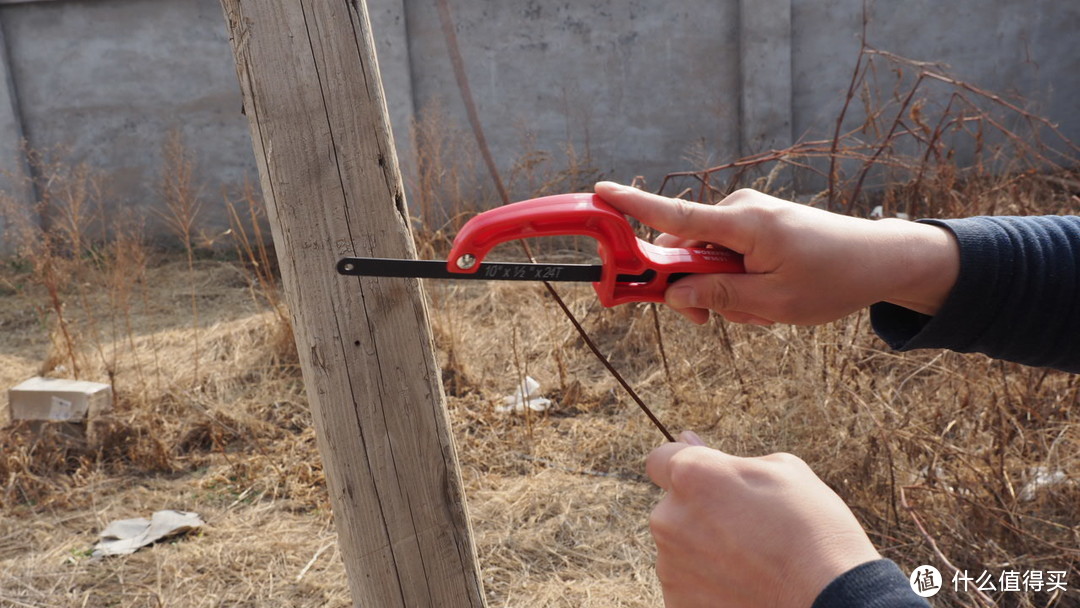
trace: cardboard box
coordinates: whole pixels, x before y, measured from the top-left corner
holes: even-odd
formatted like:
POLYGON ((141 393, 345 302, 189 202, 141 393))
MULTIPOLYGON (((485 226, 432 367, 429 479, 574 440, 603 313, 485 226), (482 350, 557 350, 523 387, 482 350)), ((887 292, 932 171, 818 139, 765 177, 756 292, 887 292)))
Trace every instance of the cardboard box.
POLYGON ((64 422, 79 422, 99 416, 111 410, 112 402, 112 394, 111 385, 84 381, 35 377, 9 389, 10 421, 25 420, 64 422))

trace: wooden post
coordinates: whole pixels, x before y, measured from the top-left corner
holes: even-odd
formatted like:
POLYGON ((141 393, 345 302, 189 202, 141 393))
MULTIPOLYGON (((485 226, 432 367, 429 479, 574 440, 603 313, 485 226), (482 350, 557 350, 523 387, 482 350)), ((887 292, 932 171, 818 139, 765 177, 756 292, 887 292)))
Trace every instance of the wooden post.
POLYGON ((342 554, 356 607, 483 607, 482 587, 422 291, 416 279, 360 279, 337 276, 333 265, 341 255, 414 257, 415 253, 365 3, 361 0, 221 0, 228 26, 283 281, 330 492, 342 554))

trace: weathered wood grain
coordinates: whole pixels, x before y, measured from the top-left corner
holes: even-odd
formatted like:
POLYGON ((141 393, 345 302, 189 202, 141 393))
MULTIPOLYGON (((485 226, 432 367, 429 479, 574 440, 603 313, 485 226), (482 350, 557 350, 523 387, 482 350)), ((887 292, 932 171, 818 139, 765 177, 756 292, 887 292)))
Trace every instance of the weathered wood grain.
POLYGON ((356 606, 449 607, 484 606, 483 594, 423 296, 417 279, 347 278, 335 274, 334 263, 341 256, 415 257, 404 197, 365 5, 361 0, 221 0, 229 30, 285 289, 328 482, 344 560, 356 606))

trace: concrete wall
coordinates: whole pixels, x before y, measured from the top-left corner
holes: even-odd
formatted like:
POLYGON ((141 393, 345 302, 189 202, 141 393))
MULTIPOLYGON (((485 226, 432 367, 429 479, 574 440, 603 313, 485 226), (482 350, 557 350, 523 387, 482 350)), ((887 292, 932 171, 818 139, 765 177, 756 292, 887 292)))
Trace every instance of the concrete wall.
MULTIPOLYGON (((641 174, 654 186, 665 173, 788 144, 798 137, 830 134, 858 53, 863 0, 585 0, 570 4, 533 0, 450 0, 470 81, 494 156, 508 175, 527 145, 551 152, 553 170, 567 144, 604 175, 625 180, 641 174)), ((105 171, 116 208, 157 206, 163 143, 169 129, 180 129, 197 161, 208 220, 225 225, 220 191, 256 174, 223 19, 217 0, 89 0, 0 2, 0 167, 11 176, 26 172, 16 153, 21 136, 37 149, 67 146, 71 162, 85 161, 105 171)), ((1057 0, 907 0, 872 4, 868 38, 871 45, 921 60, 947 62, 955 74, 986 89, 1021 94, 1073 138, 1080 140, 1080 3, 1057 0)), ((446 131, 469 132, 433 0, 368 0, 399 151, 407 171, 410 167, 409 126, 419 109, 439 107, 446 118, 446 131)), ((10 178, 2 185, 28 201, 34 197, 10 178)), ((460 149, 464 157, 476 154, 466 137, 460 149)))
MULTIPOLYGON (((469 79, 493 152, 506 170, 521 151, 524 139, 533 134, 539 147, 556 153, 567 144, 579 152, 589 151, 598 168, 630 179, 636 174, 661 175, 695 144, 710 150, 736 150, 739 144, 739 89, 738 42, 739 4, 736 0, 594 0, 570 3, 529 0, 451 1, 469 79)), ((464 125, 464 112, 432 1, 408 3, 408 28, 416 108, 438 104, 464 125)))
POLYGON ((220 6, 213 0, 112 0, 76 2, 37 2, 4 7, 0 15, 23 135, 34 149, 47 150, 60 146, 68 149, 63 155, 72 163, 84 162, 107 173, 107 193, 117 201, 117 208, 135 207, 145 212, 159 204, 158 186, 163 162, 162 147, 169 129, 179 129, 195 158, 208 220, 218 226, 228 226, 220 195, 221 186, 240 184, 246 175, 256 175, 246 120, 241 113, 241 100, 220 6))
MULTIPOLYGON (((944 63, 955 76, 989 91, 1026 98, 1028 107, 1060 124, 1073 140, 1080 138, 1080 77, 1080 3, 1064 0, 984 0, 937 2, 928 0, 874 1, 867 36, 869 45, 916 60, 944 63)), ((830 132, 860 46, 861 15, 858 6, 862 0, 792 0, 792 47, 798 50, 792 55, 794 132, 798 134, 822 135, 830 132)))

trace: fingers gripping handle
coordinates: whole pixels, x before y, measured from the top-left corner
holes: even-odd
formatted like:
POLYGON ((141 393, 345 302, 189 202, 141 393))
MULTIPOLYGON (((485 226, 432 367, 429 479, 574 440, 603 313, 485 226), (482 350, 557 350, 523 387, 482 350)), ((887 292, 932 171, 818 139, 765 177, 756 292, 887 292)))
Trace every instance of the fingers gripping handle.
POLYGON ((490 210, 472 218, 460 231, 454 241, 448 260, 448 270, 453 273, 472 274, 479 270, 479 264, 493 247, 504 242, 526 238, 563 235, 580 235, 596 238, 603 269, 601 280, 593 284, 602 305, 610 307, 621 303, 639 301, 662 301, 671 275, 695 273, 743 272, 741 257, 727 250, 696 248, 668 248, 655 246, 638 238, 623 214, 594 194, 562 194, 523 201, 490 210), (644 275, 632 282, 619 282, 619 275, 644 275))

